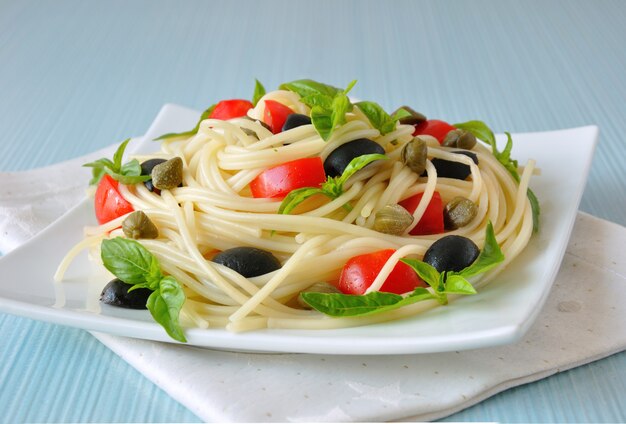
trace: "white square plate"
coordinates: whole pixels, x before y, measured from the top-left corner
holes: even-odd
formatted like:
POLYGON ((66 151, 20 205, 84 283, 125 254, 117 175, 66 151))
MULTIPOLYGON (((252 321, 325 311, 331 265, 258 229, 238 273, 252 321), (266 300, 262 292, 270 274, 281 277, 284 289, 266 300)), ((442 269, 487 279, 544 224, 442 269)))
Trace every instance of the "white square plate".
MULTIPOLYGON (((186 335, 189 345, 221 349, 272 352, 339 354, 398 354, 436 352, 479 348, 515 342, 527 331, 543 305, 560 265, 568 241, 590 166, 598 134, 597 126, 577 128, 550 132, 513 134, 513 156, 522 163, 531 158, 535 158, 542 175, 533 177, 531 185, 541 204, 541 230, 531 240, 525 251, 476 296, 463 297, 444 307, 439 307, 405 320, 354 328, 334 330, 265 330, 236 334, 219 329, 186 329, 186 335)), ((24 245, 0 259, 0 311, 59 324, 130 337, 172 342, 162 328, 152 321, 148 311, 125 310, 98 304, 99 293, 109 279, 83 253, 74 261, 66 275, 66 282, 54 285, 52 276, 65 253, 82 238, 83 226, 95 224, 92 204, 87 199, 24 245)), ((137 150, 147 153, 158 149, 152 139, 164 133, 186 130, 194 125, 200 113, 174 105, 166 105, 160 112, 137 150)), ((498 143, 505 141, 499 136, 498 143)))

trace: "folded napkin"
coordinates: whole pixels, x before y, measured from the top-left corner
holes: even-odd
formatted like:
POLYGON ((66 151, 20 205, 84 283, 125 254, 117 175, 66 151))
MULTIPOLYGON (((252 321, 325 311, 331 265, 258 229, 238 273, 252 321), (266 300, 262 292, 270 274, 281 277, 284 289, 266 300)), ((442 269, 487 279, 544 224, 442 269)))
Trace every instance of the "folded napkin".
MULTIPOLYGON (((254 354, 225 352, 93 333, 98 339, 202 419, 209 421, 257 422, 262 421, 384 421, 397 420, 426 421, 450 415, 508 388, 537 380, 561 371, 596 360, 626 349, 626 307, 622 300, 626 298, 626 259, 623 248, 626 243, 626 228, 579 212, 561 268, 549 297, 535 323, 521 341, 511 345, 468 351, 431 354, 391 356, 341 356, 294 354, 254 354)), ((112 155, 115 146, 88 156, 48 167, 26 172, 0 174, 0 251, 6 253, 38 232, 82 198, 90 172, 79 165, 95 158, 112 155)))

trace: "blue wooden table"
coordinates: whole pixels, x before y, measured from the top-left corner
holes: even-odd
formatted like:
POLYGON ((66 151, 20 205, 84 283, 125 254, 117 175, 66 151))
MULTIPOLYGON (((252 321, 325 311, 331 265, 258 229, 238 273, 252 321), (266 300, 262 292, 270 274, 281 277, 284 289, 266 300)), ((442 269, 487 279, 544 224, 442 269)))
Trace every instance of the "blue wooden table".
MULTIPOLYGON (((479 118, 489 123, 498 132, 537 131, 596 124, 602 133, 580 209, 626 226, 626 47, 626 1, 292 1, 238 2, 114 1, 109 2, 0 0, 0 171, 25 170, 72 158, 144 132, 164 102, 172 102, 200 109, 222 98, 250 98, 256 77, 270 89, 285 81, 308 77, 341 86, 357 78, 354 96, 375 100, 389 110, 406 103, 430 116, 455 122, 479 118)), ((0 314, 0 422, 38 421, 199 421, 193 415, 85 332, 0 314)), ((626 352, 528 385, 509 390, 449 418, 454 421, 626 421, 626 352)))

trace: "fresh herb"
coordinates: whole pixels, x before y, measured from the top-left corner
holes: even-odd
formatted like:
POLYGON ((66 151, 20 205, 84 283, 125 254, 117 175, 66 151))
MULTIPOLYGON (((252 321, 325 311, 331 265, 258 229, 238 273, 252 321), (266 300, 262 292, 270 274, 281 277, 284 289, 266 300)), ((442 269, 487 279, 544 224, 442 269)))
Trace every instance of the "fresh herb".
MULTIPOLYGON (((475 120, 462 123, 454 124, 454 127, 468 131, 477 138, 491 146, 493 154, 496 158, 509 172, 518 183, 521 180, 518 172, 518 162, 511 158, 511 154, 513 142, 510 133, 505 133, 507 137, 507 142, 503 151, 501 152, 497 149, 495 137, 491 129, 482 121, 475 120)), ((537 232, 539 229, 540 206, 537 197, 529 187, 526 193, 531 205, 533 222, 533 232, 537 232)))
POLYGON ((278 214, 288 214, 295 209, 298 205, 311 196, 318 194, 323 194, 331 199, 335 199, 342 195, 344 191, 343 186, 348 179, 358 171, 375 160, 389 159, 387 156, 380 154, 370 154, 357 157, 351 160, 340 177, 327 177, 327 181, 322 184, 320 188, 312 187, 305 187, 291 191, 283 200, 278 210, 278 214))
POLYGON ((266 94, 266 90, 262 84, 257 80, 259 79, 255 79, 255 86, 252 101, 252 105, 256 106, 259 100, 266 94))
POLYGON ((489 222, 486 231, 485 245, 476 261, 472 264, 459 272, 439 272, 432 266, 422 261, 410 259, 402 259, 403 262, 412 267, 419 276, 431 287, 432 291, 419 287, 406 296, 383 292, 372 292, 365 295, 351 295, 332 293, 319 293, 309 292, 301 293, 302 299, 313 308, 327 315, 335 317, 349 317, 370 315, 376 313, 384 312, 424 300, 432 299, 436 300, 441 304, 448 304, 447 294, 454 294, 472 295, 477 292, 467 278, 487 271, 503 261, 504 257, 497 243, 491 222, 489 222))
POLYGON ((301 96, 300 101, 311 108, 311 120, 313 125, 317 131, 324 140, 329 140, 334 130, 346 122, 346 114, 352 110, 353 106, 347 95, 356 83, 356 80, 352 81, 344 91, 332 86, 305 79, 283 84, 279 88, 295 92, 301 96))
POLYGON ((197 123, 194 128, 188 131, 183 132, 179 133, 168 133, 160 136, 153 141, 168 139, 186 137, 190 137, 194 135, 198 132, 201 122, 209 117, 217 105, 215 103, 208 108, 204 111, 202 113, 197 123))
POLYGON ((103 158, 97 160, 83 165, 83 167, 92 167, 92 178, 89 184, 92 185, 98 184, 102 177, 106 174, 110 175, 114 179, 124 184, 130 185, 149 180, 151 177, 148 175, 141 175, 141 167, 138 161, 134 159, 122 165, 122 158, 127 145, 130 140, 130 138, 123 141, 114 154, 113 159, 103 158))
POLYGON ((373 127, 379 130, 382 136, 395 130, 397 122, 404 117, 411 116, 409 112, 401 108, 396 111, 393 115, 389 115, 379 104, 369 101, 362 101, 355 104, 368 119, 373 127))
POLYGON ((160 324, 173 339, 182 342, 187 342, 179 322, 180 311, 185 301, 185 295, 181 286, 173 277, 162 274, 158 260, 144 247, 137 241, 117 237, 103 240, 101 246, 101 258, 105 267, 119 279, 132 286, 128 291, 140 288, 146 288, 154 291, 149 297, 146 305, 156 322, 160 324))

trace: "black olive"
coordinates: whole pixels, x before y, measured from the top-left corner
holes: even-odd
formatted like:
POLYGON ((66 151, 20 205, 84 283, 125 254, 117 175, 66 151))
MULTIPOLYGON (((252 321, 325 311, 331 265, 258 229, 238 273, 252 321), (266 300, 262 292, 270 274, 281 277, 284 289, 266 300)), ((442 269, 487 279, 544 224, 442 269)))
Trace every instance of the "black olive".
POLYGON ((152 290, 144 288, 140 288, 129 292, 127 291, 133 286, 118 279, 114 279, 105 286, 101 294, 100 299, 103 303, 114 306, 131 309, 147 309, 146 305, 148 297, 152 294, 152 290))
MULTIPOLYGON (((438 177, 450 178, 464 180, 472 173, 469 166, 459 162, 455 162, 437 158, 432 159, 432 164, 436 169, 438 177)), ((475 153, 467 151, 454 151, 453 153, 466 155, 472 159, 476 165, 478 163, 478 159, 475 153)), ((422 176, 426 176, 425 172, 422 176)))
POLYGON ((471 240, 465 237, 456 235, 448 235, 436 241, 429 247, 424 256, 423 261, 436 268, 438 272, 451 271, 458 272, 470 265, 478 258, 480 251, 476 244, 471 240))
MULTIPOLYGON (((165 160, 167 159, 155 158, 144 161, 141 165, 141 175, 151 175, 153 168, 157 165, 167 161, 165 160)), ((149 191, 152 192, 155 190, 152 180, 148 180, 143 183, 149 191)), ((159 192, 161 191, 156 191, 159 192)))
POLYGON ((307 125, 311 124, 311 118, 306 115, 302 114, 293 113, 288 116, 282 128, 282 131, 286 131, 300 126, 307 125))
POLYGON ((281 265, 277 258, 271 253, 261 249, 250 247, 236 247, 218 253, 211 261, 225 266, 233 270, 247 278, 263 275, 281 268, 281 265))
POLYGON ((324 162, 324 169, 327 176, 333 177, 340 176, 351 161, 353 159, 360 156, 370 154, 384 154, 385 151, 381 145, 369 139, 363 138, 351 141, 340 146, 331 152, 324 162))

